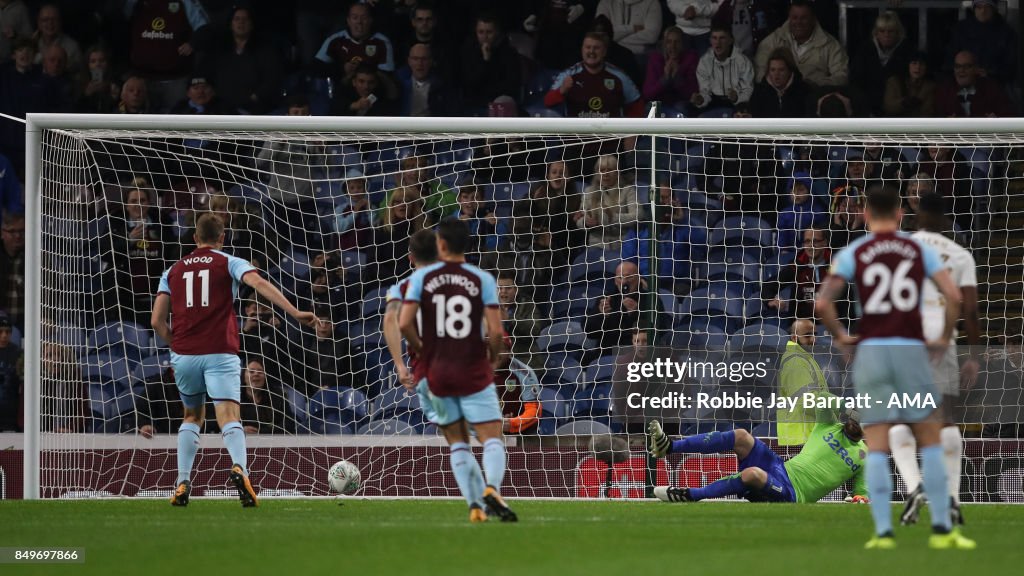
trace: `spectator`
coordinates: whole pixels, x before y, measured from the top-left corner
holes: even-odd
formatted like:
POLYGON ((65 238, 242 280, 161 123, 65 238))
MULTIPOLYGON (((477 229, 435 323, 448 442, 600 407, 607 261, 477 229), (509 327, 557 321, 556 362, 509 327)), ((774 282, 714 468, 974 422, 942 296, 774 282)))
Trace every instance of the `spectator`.
POLYGON ((936 181, 929 174, 922 172, 918 172, 906 181, 904 185, 904 216, 901 222, 901 229, 909 231, 917 231, 917 227, 916 216, 919 211, 920 197, 930 194, 935 194, 936 190, 936 181))
POLYGON ((326 67, 342 86, 349 84, 360 64, 367 64, 372 69, 389 75, 395 71, 395 62, 392 42, 384 35, 373 31, 374 21, 370 5, 356 2, 350 5, 346 21, 347 28, 333 34, 325 39, 316 55, 316 60, 326 67))
POLYGON ((407 65, 398 71, 397 76, 401 97, 399 114, 403 116, 449 116, 456 108, 453 104, 455 97, 440 74, 434 71, 435 62, 430 43, 416 43, 409 49, 407 65))
POLYGON ((791 327, 791 338, 787 343, 785 352, 779 361, 778 394, 796 402, 795 407, 788 410, 776 410, 779 446, 795 446, 804 444, 816 425, 815 408, 804 408, 803 395, 809 393, 819 397, 830 396, 827 380, 821 368, 813 355, 815 342, 815 325, 813 321, 799 316, 791 327))
POLYGON ((114 112, 124 114, 146 114, 152 111, 149 100, 148 91, 148 86, 145 79, 139 76, 129 76, 124 82, 121 88, 120 95, 120 100, 114 112))
POLYGON ((332 111, 333 115, 356 116, 386 116, 393 115, 393 103, 386 90, 379 90, 380 84, 380 74, 368 63, 359 63, 339 95, 332 100, 332 111))
POLYGON ((756 46, 785 20, 786 16, 785 10, 788 6, 775 0, 722 0, 712 20, 712 25, 720 23, 731 26, 735 42, 735 46, 749 58, 754 59, 756 46))
POLYGON ((19 40, 31 39, 33 32, 27 7, 22 0, 0 0, 0 66, 6 64, 7 60, 12 57, 14 44, 19 40))
POLYGON ((667 7, 676 18, 675 25, 691 39, 690 43, 698 52, 703 54, 710 46, 710 35, 712 19, 719 7, 714 0, 668 0, 667 7))
POLYGON ((670 107, 680 113, 686 104, 690 102, 691 96, 699 90, 696 73, 699 56, 687 43, 687 39, 679 28, 673 26, 664 30, 661 50, 653 51, 649 54, 647 62, 647 71, 643 88, 643 99, 650 101, 660 101, 662 105, 670 107))
POLYGON ((462 104, 466 113, 470 115, 484 115, 488 105, 500 96, 508 96, 515 100, 520 93, 522 87, 520 56, 509 43, 496 18, 492 15, 485 14, 478 17, 475 22, 474 35, 467 39, 462 48, 461 55, 461 70, 462 104))
POLYGON ((973 11, 953 27, 952 37, 947 45, 946 62, 946 70, 951 64, 955 74, 957 56, 963 52, 969 52, 975 56, 975 62, 980 76, 991 79, 1005 89, 1012 87, 1017 74, 1018 60, 1018 39, 1014 30, 997 10, 995 0, 973 0, 973 11))
POLYGON ((864 195, 860 188, 845 185, 833 190, 830 213, 831 217, 829 228, 830 248, 839 250, 867 233, 864 216, 864 195))
MULTIPOLYGON (((353 373, 351 359, 352 354, 348 340, 335 329, 341 323, 327 322, 318 322, 313 330, 304 329, 301 341, 297 343, 297 348, 292 353, 293 358, 302 358, 302 369, 296 373, 295 388, 307 398, 312 398, 318 391, 330 388, 349 387, 353 386, 353 373)), ((329 318, 328 312, 321 310, 317 312, 319 318, 329 318)))
POLYGON ((23 214, 25 201, 23 188, 18 178, 15 167, 11 163, 5 156, 0 155, 0 208, 4 213, 17 214, 23 214))
MULTIPOLYGON (((658 251, 658 267, 659 287, 674 290, 679 293, 689 292, 690 280, 693 276, 691 265, 698 260, 698 255, 704 251, 707 244, 707 234, 704 228, 691 226, 686 211, 675 197, 670 185, 665 181, 658 185, 658 198, 655 213, 655 218, 659 224, 657 241, 658 251)), ((651 274, 650 243, 650 226, 644 225, 628 231, 623 243, 621 256, 622 260, 632 262, 638 266, 640 275, 648 278, 651 274)))
POLYGON ((366 177, 357 169, 351 168, 346 172, 345 187, 345 196, 338 204, 335 214, 335 230, 339 235, 339 246, 342 250, 355 249, 367 250, 372 240, 374 217, 374 211, 368 194, 366 190, 366 177))
POLYGON ((606 62, 608 40, 602 34, 588 33, 583 40, 581 61, 560 73, 556 78, 544 101, 547 107, 565 106, 566 116, 575 117, 640 117, 643 112, 643 103, 635 85, 624 72, 606 62))
POLYGON ((510 341, 506 334, 504 351, 500 354, 493 381, 497 384, 503 419, 503 432, 507 434, 535 434, 541 411, 541 404, 539 398, 540 384, 535 372, 528 364, 515 357, 510 341))
POLYGON ((756 79, 763 78, 767 70, 768 57, 776 50, 782 48, 789 50, 805 82, 818 88, 843 86, 847 84, 849 79, 848 56, 839 42, 821 27, 815 15, 813 5, 807 0, 793 0, 790 4, 788 21, 763 40, 758 46, 756 54, 756 79))
POLYGON ((311 116, 311 109, 308 97, 302 93, 295 93, 290 95, 289 95, 285 103, 286 115, 291 116, 311 116))
POLYGON ((877 116, 883 115, 886 81, 895 74, 902 74, 907 68, 913 48, 906 40, 906 32, 896 12, 887 10, 876 18, 871 43, 862 44, 854 54, 850 62, 850 84, 860 87, 864 94, 867 106, 871 114, 877 116))
POLYGON ((114 110, 119 98, 120 88, 113 78, 110 67, 110 55, 107 49, 98 45, 90 48, 87 52, 87 74, 80 89, 81 94, 76 105, 76 111, 84 113, 108 113, 114 110))
MULTIPOLYGON (((87 389, 82 377, 80 359, 73 348, 52 342, 41 342, 40 363, 41 389, 47 392, 40 397, 40 424, 43 431, 61 433, 79 433, 87 431, 87 416, 90 412, 88 405, 87 389)), ((23 401, 17 404, 23 405, 23 401)))
POLYGON ((746 110, 750 116, 757 118, 799 118, 808 116, 808 103, 810 96, 810 91, 792 60, 791 52, 786 49, 778 49, 768 58, 767 71, 763 79, 756 84, 746 110))
POLYGON ((974 54, 968 51, 962 51, 955 54, 953 77, 940 84, 936 91, 935 101, 938 117, 1004 117, 1012 115, 1011 107, 1005 91, 997 81, 985 76, 983 71, 977 67, 974 54))
MULTIPOLYGON (((248 261, 262 271, 275 267, 280 259, 279 238, 273 229, 265 226, 262 218, 253 216, 246 205, 237 203, 224 193, 216 192, 209 196, 209 211, 217 215, 225 225, 225 249, 233 255, 248 261)), ((193 228, 180 234, 181 240, 177 247, 182 251, 167 260, 177 260, 195 249, 194 239, 195 231, 193 228)))
MULTIPOLYGON (((52 111, 55 107, 56 96, 52 85, 33 62, 35 54, 36 44, 30 40, 24 39, 15 43, 12 61, 0 67, 0 110, 9 115, 24 118, 27 113, 52 111)), ((4 120, 0 125, 0 154, 6 155, 15 166, 23 166, 25 162, 25 127, 19 123, 4 120)))
POLYGON ((829 189, 834 191, 844 187, 853 187, 861 191, 865 190, 868 184, 876 178, 876 163, 866 161, 863 150, 857 149, 848 149, 844 161, 833 162, 833 170, 837 179, 830 183, 829 189))
POLYGON ((365 277, 375 279, 383 286, 389 286, 411 271, 407 256, 410 236, 425 227, 426 218, 423 214, 423 202, 418 186, 402 186, 393 191, 387 200, 380 222, 374 232, 372 249, 368 255, 369 269, 365 277))
MULTIPOLYGON (((422 210, 429 226, 448 216, 454 215, 458 208, 458 199, 456 193, 439 179, 430 177, 430 156, 424 154, 407 156, 401 160, 398 187, 412 187, 416 189, 419 197, 422 201, 422 210)), ((389 206, 391 196, 396 190, 391 190, 386 194, 383 206, 389 206)))
MULTIPOLYGON (((640 276, 637 264, 623 260, 616 269, 613 290, 598 299, 585 320, 585 330, 589 337, 595 339, 599 344, 598 348, 587 352, 582 360, 584 364, 600 356, 610 353, 618 346, 627 346, 631 343, 633 331, 640 325, 642 315, 641 306, 647 306, 651 299, 647 282, 640 276)), ((660 327, 668 318, 662 309, 661 298, 655 298, 660 327)))
POLYGON ((589 24, 593 19, 596 2, 592 0, 533 0, 532 10, 523 23, 523 27, 526 32, 536 35, 535 57, 545 68, 557 70, 566 68, 578 59, 578 49, 589 24))
POLYGON ((194 54, 201 53, 204 47, 201 37, 209 21, 207 14, 199 0, 181 0, 174 2, 155 0, 124 0, 124 14, 129 20, 131 69, 148 81, 149 87, 150 106, 154 112, 166 113, 187 89, 189 76, 192 70, 194 54))
POLYGON ((499 305, 504 330, 511 338, 510 350, 517 357, 526 359, 526 364, 532 365, 536 363, 542 366, 544 361, 538 356, 534 359, 533 348, 534 339, 539 335, 542 326, 535 303, 530 298, 521 298, 519 288, 516 282, 514 270, 500 269, 497 275, 497 282, 499 305))
POLYGON ((817 99, 815 107, 815 115, 820 118, 848 118, 858 116, 864 116, 863 112, 859 107, 859 101, 848 92, 841 90, 832 90, 828 91, 817 99))
POLYGON ((203 115, 226 114, 232 114, 236 111, 228 107, 218 98, 216 90, 208 78, 201 76, 194 76, 189 81, 185 99, 180 100, 171 108, 170 113, 175 114, 198 114, 203 115))
POLYGON ((426 45, 429 52, 432 71, 436 72, 447 85, 451 85, 455 78, 456 54, 452 41, 452 35, 443 33, 439 27, 438 14, 437 10, 431 5, 417 2, 409 12, 410 33, 396 53, 400 55, 411 55, 412 48, 419 44, 426 45))
POLYGON ((22 382, 18 375, 17 365, 22 354, 21 348, 11 343, 12 328, 10 320, 6 313, 0 311, 0 431, 16 431, 18 427, 17 423, 19 406, 21 406, 20 390, 22 386, 22 382))
POLYGON ((83 66, 81 49, 75 40, 63 33, 61 16, 59 8, 53 4, 45 4, 39 10, 37 18, 37 29, 34 37, 37 42, 37 50, 35 60, 35 64, 42 64, 48 48, 59 45, 65 51, 67 67, 73 74, 79 73, 83 66))
POLYGON ((110 234, 112 249, 104 258, 115 272, 117 285, 120 290, 119 301, 122 311, 114 313, 138 323, 146 324, 152 309, 152 299, 156 291, 158 281, 165 268, 164 262, 165 250, 169 248, 166 236, 168 229, 161 220, 154 192, 146 179, 140 177, 132 180, 129 186, 125 187, 119 210, 110 214, 110 234))
POLYGON ((44 77, 49 84, 54 97, 52 112, 70 112, 73 104, 78 99, 77 86, 79 79, 68 70, 67 57, 63 47, 57 43, 46 48, 46 52, 43 57, 41 69, 44 77))
POLYGON ((795 172, 791 180, 790 187, 791 201, 783 208, 778 217, 778 243, 781 251, 796 251, 800 245, 798 241, 803 242, 804 231, 813 228, 821 228, 827 224, 828 216, 827 211, 819 205, 811 193, 812 183, 810 176, 805 172, 795 172))
POLYGON ((361 300, 361 283, 357 269, 350 272, 341 266, 338 253, 317 252, 310 265, 310 276, 308 282, 303 282, 296 290, 298 301, 306 303, 306 308, 315 308, 325 312, 326 316, 336 323, 346 322, 351 319, 357 319, 358 314, 353 314, 351 309, 353 304, 361 300))
POLYGON ((911 163, 905 160, 898 146, 891 145, 887 146, 877 145, 864 146, 863 153, 863 159, 865 163, 866 175, 871 178, 885 180, 897 180, 906 178, 913 167, 911 163))
POLYGON ((260 34, 258 29, 255 33, 252 10, 243 6, 237 6, 232 9, 228 34, 222 34, 217 45, 210 51, 209 62, 200 69, 209 70, 209 77, 214 85, 218 86, 226 108, 230 109, 231 113, 252 114, 267 114, 279 104, 284 71, 284 64, 278 50, 260 34))
POLYGON ((973 169, 971 163, 963 159, 954 147, 932 147, 925 148, 925 159, 920 162, 918 167, 919 171, 932 177, 936 185, 935 192, 945 200, 947 212, 962 229, 971 230, 975 198, 987 197, 987 179, 973 169))
POLYGON ((644 83, 643 71, 640 66, 637 56, 627 48, 612 40, 614 32, 613 25, 607 16, 597 15, 589 26, 588 31, 603 35, 606 39, 607 51, 606 58, 607 62, 623 71, 637 87, 644 83))
POLYGON ((774 282, 766 282, 762 294, 768 308, 776 310, 781 317, 790 319, 799 318, 815 318, 814 305, 817 291, 829 274, 831 262, 831 253, 827 231, 818 227, 811 227, 802 232, 802 249, 793 260, 783 266, 774 282), (789 291, 788 298, 782 293, 789 291))
POLYGON ((281 382, 284 374, 299 375, 302 368, 297 364, 302 360, 301 356, 296 358, 293 366, 291 351, 291 344, 285 332, 285 326, 281 319, 274 312, 270 305, 254 298, 247 301, 243 309, 240 350, 244 356, 262 358, 275 368, 270 375, 281 382))
POLYGON ((24 329, 25 281, 25 219, 23 214, 15 214, 4 212, 2 218, 2 239, 3 249, 0 253, 0 310, 5 310, 12 324, 20 329, 24 329))
POLYGON ((270 380, 262 360, 256 356, 247 360, 242 376, 243 382, 240 410, 240 419, 246 434, 276 434, 285 433, 285 400, 279 384, 270 380))
POLYGON ((597 6, 596 15, 608 17, 613 29, 612 40, 627 48, 639 58, 645 56, 654 46, 657 41, 662 30, 662 8, 657 0, 600 0, 597 6))
POLYGON ((582 208, 574 217, 577 227, 587 231, 587 246, 598 247, 608 250, 619 250, 623 239, 629 230, 635 227, 638 216, 638 208, 636 190, 633 185, 625 182, 619 170, 617 157, 613 155, 605 155, 599 157, 595 167, 596 172, 591 183, 584 191, 582 208))
POLYGON ((730 28, 716 27, 710 33, 711 48, 701 57, 697 69, 697 76, 699 91, 692 96, 690 102, 695 109, 694 112, 703 116, 731 116, 734 108, 747 103, 752 95, 754 82, 754 73, 753 66, 749 59, 740 52, 733 49, 733 40, 730 28))
POLYGON ((467 223, 471 236, 470 244, 465 251, 468 262, 479 266, 481 254, 496 250, 498 243, 497 228, 498 224, 493 205, 484 202, 482 190, 477 185, 468 184, 460 187, 458 193, 458 209, 455 216, 467 223))
POLYGON ((311 220, 317 214, 312 181, 322 179, 329 160, 328 149, 321 141, 295 141, 271 138, 267 140, 256 159, 256 168, 266 179, 266 193, 273 208, 274 223, 270 227, 291 231, 293 239, 299 239, 308 246, 322 245, 322 234, 313 235, 312 230, 316 227, 311 220), (307 217, 309 218, 310 233, 306 233, 307 217))
POLYGON ((928 73, 927 54, 919 52, 911 56, 906 68, 891 76, 887 79, 883 108, 885 115, 903 117, 931 117, 936 115, 936 84, 930 77, 928 73))

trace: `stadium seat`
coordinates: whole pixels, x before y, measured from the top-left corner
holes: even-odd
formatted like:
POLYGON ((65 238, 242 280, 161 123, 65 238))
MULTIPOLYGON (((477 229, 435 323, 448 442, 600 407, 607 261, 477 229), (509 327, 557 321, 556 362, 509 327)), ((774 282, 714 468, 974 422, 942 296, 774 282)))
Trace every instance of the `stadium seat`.
POLYGON ((729 351, 752 350, 784 352, 790 336, 777 325, 759 323, 747 326, 734 332, 729 339, 729 351))
POLYGON ((148 380, 161 374, 171 366, 170 356, 169 352, 166 352, 146 357, 142 359, 141 363, 132 370, 131 375, 132 386, 142 386, 148 380))
POLYGON ((367 265, 367 254, 356 250, 342 250, 340 253, 340 263, 347 276, 355 275, 355 278, 361 277, 362 269, 367 265))
POLYGON ((609 424, 611 412, 611 384, 606 382, 591 386, 581 387, 573 397, 570 413, 574 419, 583 418, 590 418, 609 424))
POLYGON ((337 434, 351 433, 367 416, 366 397, 362 392, 347 387, 322 389, 310 399, 309 406, 310 428, 313 433, 337 434))
POLYGON ((673 348, 711 350, 723 350, 727 344, 728 338, 723 326, 710 322, 711 318, 704 318, 703 322, 698 319, 692 319, 689 323, 677 324, 672 329, 668 344, 673 348))
POLYGON ((735 330, 741 326, 745 318, 746 298, 741 286, 737 288, 720 282, 716 282, 694 291, 683 298, 678 313, 696 319, 703 317, 724 319, 728 331, 735 330))
POLYGON ((616 357, 612 355, 607 355, 599 358, 590 363, 584 370, 583 381, 583 386, 592 386, 598 383, 611 381, 615 366, 616 357))
POLYGON ((363 425, 356 432, 356 434, 365 435, 382 435, 386 436, 401 435, 418 435, 416 428, 403 421, 395 419, 387 420, 376 420, 363 425))
POLYGON ((378 420, 398 419, 420 429, 427 423, 420 408, 418 393, 408 392, 404 387, 399 386, 384 390, 378 397, 373 400, 373 406, 370 414, 373 420, 378 420))
POLYGON ((606 435, 612 433, 611 428, 605 424, 594 420, 584 419, 575 421, 559 426, 555 431, 555 435, 579 437, 584 436, 606 435))
POLYGON ((120 356, 103 353, 84 358, 82 362, 82 374, 88 385, 88 399, 92 418, 91 431, 101 433, 121 433, 125 417, 131 415, 136 407, 130 375, 131 366, 126 358, 120 356))
POLYGON ((546 352, 575 352, 583 349, 586 339, 586 335, 581 325, 571 321, 558 321, 542 329, 535 342, 537 349, 546 352))
POLYGON ((97 327, 93 332, 91 340, 91 346, 96 352, 100 352, 111 349, 111 353, 126 358, 135 364, 140 363, 144 355, 148 355, 151 344, 151 333, 138 324, 131 323, 109 322, 97 327))
POLYGON ((88 343, 86 331, 81 328, 70 326, 57 326, 50 332, 43 336, 43 340, 72 348, 78 354, 84 351, 88 343))
POLYGON ((294 249, 282 256, 278 263, 278 268, 281 273, 296 279, 307 280, 310 276, 310 260, 308 254, 304 251, 300 249, 294 249))
POLYGON ((542 387, 538 397, 542 407, 542 412, 538 429, 539 433, 547 435, 554 434, 556 430, 568 417, 568 402, 555 390, 549 387, 542 387))
POLYGON ((722 280, 740 283, 744 288, 744 293, 751 294, 759 284, 761 279, 761 268, 757 263, 745 258, 738 261, 726 256, 725 262, 716 262, 715 257, 709 255, 708 261, 712 262, 708 267, 706 278, 710 281, 722 280))
POLYGON ((388 288, 383 287, 374 290, 366 294, 363 299, 362 310, 362 317, 366 320, 370 320, 383 314, 385 303, 386 295, 388 288))
POLYGON ((578 359, 572 353, 562 352, 553 352, 548 354, 545 363, 544 383, 553 385, 564 384, 573 384, 582 383, 583 370, 579 363, 578 359))
POLYGON ((309 401, 304 395, 295 389, 286 385, 282 385, 282 391, 287 402, 292 416, 296 424, 296 433, 310 433, 309 422, 308 405, 309 401))

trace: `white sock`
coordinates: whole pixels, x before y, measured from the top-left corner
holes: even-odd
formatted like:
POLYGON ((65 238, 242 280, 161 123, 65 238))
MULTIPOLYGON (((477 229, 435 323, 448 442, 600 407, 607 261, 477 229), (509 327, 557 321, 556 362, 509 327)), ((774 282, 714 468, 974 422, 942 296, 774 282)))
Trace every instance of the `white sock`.
POLYGON ((945 427, 941 430, 940 437, 947 473, 949 492, 959 504, 963 447, 962 437, 959 428, 954 425, 945 427))
POLYGON ((904 423, 890 427, 889 436, 890 449, 897 468, 906 485, 908 494, 914 491, 921 484, 921 473, 917 457, 917 447, 916 440, 910 427, 904 423))

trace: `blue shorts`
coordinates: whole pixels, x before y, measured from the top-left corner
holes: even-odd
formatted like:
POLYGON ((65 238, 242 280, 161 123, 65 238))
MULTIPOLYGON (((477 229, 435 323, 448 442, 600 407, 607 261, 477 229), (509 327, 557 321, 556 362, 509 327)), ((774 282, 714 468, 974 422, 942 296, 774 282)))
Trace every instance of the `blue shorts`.
POLYGON ((926 348, 923 343, 907 344, 896 344, 868 341, 857 346, 853 367, 853 380, 856 393, 869 395, 869 406, 860 413, 862 424, 891 423, 912 423, 924 421, 936 408, 932 406, 913 405, 909 402, 902 405, 903 394, 921 398, 929 396, 936 406, 941 404, 942 398, 934 382, 931 362, 926 348), (894 394, 900 399, 901 405, 889 405, 894 394))
POLYGON ((181 355, 171 352, 171 363, 174 370, 175 379, 182 401, 186 408, 196 409, 203 405, 207 394, 214 402, 232 401, 240 404, 241 372, 241 360, 237 355, 224 353, 203 355, 181 355))
POLYGON ((753 450, 744 458, 738 464, 740 470, 755 467, 762 469, 767 475, 767 481, 765 487, 760 491, 752 490, 743 495, 748 500, 754 502, 796 502, 797 498, 782 459, 764 443, 755 437, 753 450))
POLYGON ((438 397, 430 392, 427 378, 422 378, 417 386, 417 391, 420 401, 420 407, 427 419, 438 426, 446 426, 464 419, 471 424, 477 424, 502 420, 502 415, 496 389, 493 383, 478 392, 465 396, 438 397))

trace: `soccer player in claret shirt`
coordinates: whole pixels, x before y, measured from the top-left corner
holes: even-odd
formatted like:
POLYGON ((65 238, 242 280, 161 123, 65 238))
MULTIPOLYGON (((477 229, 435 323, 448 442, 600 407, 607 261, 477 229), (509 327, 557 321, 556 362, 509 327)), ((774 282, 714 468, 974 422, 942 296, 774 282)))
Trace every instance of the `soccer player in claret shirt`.
POLYGON ((465 223, 449 217, 437 225, 437 250, 442 261, 416 270, 409 280, 400 317, 400 328, 410 350, 418 355, 417 375, 422 375, 416 386, 425 415, 441 428, 450 446, 451 466, 461 492, 469 505, 471 522, 487 521, 484 505, 504 522, 517 520, 515 513, 507 506, 499 492, 505 472, 506 457, 502 431, 502 413, 494 381, 494 373, 502 346, 502 327, 498 305, 496 281, 492 275, 466 263, 464 254, 472 237, 465 223), (483 457, 486 485, 479 466, 469 447, 469 424, 473 427, 484 448, 483 457), (422 317, 422 339, 417 324, 417 313, 422 317), (487 340, 482 337, 485 325, 487 340))
MULTIPOLYGON (((410 276, 391 286, 386 295, 386 305, 382 331, 395 367, 399 382, 408 390, 415 390, 416 384, 423 375, 417 373, 417 368, 421 366, 415 353, 410 353, 410 366, 414 371, 409 372, 402 354, 402 337, 399 325, 399 316, 409 283, 410 276)), ((412 235, 409 244, 409 258, 413 268, 416 269, 434 264, 437 260, 437 251, 435 235, 432 230, 421 230, 412 235)))
POLYGON ((665 502, 686 502, 735 495, 757 502, 813 503, 853 479, 853 502, 867 502, 863 473, 867 451, 857 413, 851 410, 844 413, 845 422, 840 422, 836 410, 824 408, 816 411, 816 424, 799 454, 785 462, 762 441, 743 429, 702 434, 671 441, 656 419, 648 424, 650 454, 657 459, 672 453, 705 453, 734 452, 739 460, 739 472, 700 488, 655 487, 655 496, 665 502))
POLYGON ((870 233, 844 248, 833 261, 832 272, 819 293, 816 308, 837 345, 846 350, 856 344, 853 377, 856 392, 869 398, 863 417, 865 436, 869 450, 866 474, 876 535, 865 545, 870 549, 887 549, 895 547, 890 504, 892 485, 888 460, 890 426, 901 423, 909 424, 920 446, 924 489, 929 501, 933 531, 928 544, 933 548, 975 548, 975 542, 962 536, 951 520, 950 505, 940 434, 942 423, 941 411, 933 407, 942 400, 932 378, 929 349, 935 357, 941 357, 948 346, 959 314, 960 291, 934 250, 922 242, 898 231, 902 217, 900 193, 888 185, 874 185, 868 188, 864 215, 870 233), (925 344, 920 308, 925 278, 930 278, 945 301, 944 325, 939 338, 925 344), (838 319, 835 303, 847 282, 855 285, 862 312, 856 336, 847 333, 838 319), (906 400, 916 396, 920 401, 915 403, 906 400))
POLYGON ((222 221, 214 214, 203 214, 196 223, 196 250, 173 265, 162 275, 152 314, 152 328, 171 346, 171 360, 176 382, 184 407, 184 421, 178 432, 178 474, 172 505, 187 506, 191 490, 190 475, 199 444, 199 433, 205 417, 204 407, 206 394, 214 401, 216 415, 225 445, 233 461, 229 478, 238 491, 243 507, 258 506, 258 500, 248 477, 245 433, 240 421, 241 362, 238 356, 240 339, 234 304, 239 284, 244 282, 269 301, 279 306, 302 324, 313 326, 321 321, 311 312, 298 311, 279 290, 258 274, 256 269, 246 261, 223 252, 224 228, 222 221), (168 313, 172 313, 173 327, 168 324, 168 313))

